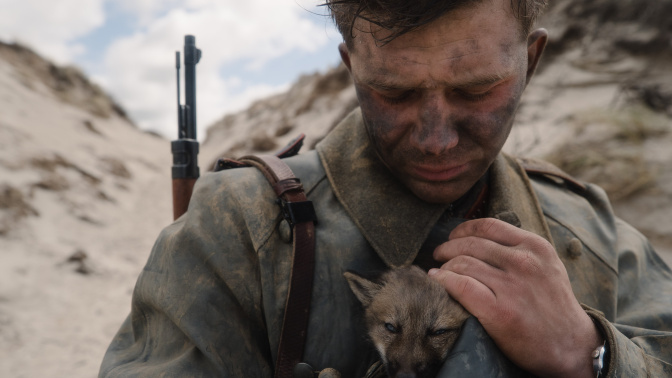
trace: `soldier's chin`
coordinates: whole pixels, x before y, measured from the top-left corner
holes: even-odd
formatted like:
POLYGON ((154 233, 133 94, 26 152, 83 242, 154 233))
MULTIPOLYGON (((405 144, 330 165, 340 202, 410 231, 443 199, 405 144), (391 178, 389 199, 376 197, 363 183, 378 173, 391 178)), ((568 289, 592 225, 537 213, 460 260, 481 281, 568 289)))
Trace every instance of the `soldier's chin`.
POLYGON ((470 187, 460 182, 432 182, 415 180, 411 179, 404 183, 417 197, 426 202, 440 204, 449 204, 454 202, 464 195, 470 187))

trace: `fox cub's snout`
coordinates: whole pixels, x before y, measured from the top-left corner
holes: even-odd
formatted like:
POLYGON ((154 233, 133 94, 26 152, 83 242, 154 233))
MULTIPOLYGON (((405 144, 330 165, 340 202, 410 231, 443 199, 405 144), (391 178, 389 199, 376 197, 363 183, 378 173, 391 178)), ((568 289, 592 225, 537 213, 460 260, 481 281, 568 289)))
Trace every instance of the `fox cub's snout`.
POLYGON ((378 351, 390 377, 434 377, 458 336, 462 325, 469 315, 463 307, 449 296, 443 287, 428 277, 426 273, 416 266, 394 269, 382 275, 378 282, 371 281, 350 272, 344 274, 352 290, 365 309, 365 318, 369 336, 378 351))

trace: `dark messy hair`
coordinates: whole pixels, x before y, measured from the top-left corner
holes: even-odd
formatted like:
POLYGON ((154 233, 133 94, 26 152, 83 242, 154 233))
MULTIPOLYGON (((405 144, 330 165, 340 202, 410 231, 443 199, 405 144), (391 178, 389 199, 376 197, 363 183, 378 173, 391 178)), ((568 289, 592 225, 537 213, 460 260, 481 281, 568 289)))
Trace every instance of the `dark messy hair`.
MULTIPOLYGON (((386 44, 399 36, 427 24, 456 9, 471 6, 482 2, 484 0, 326 0, 324 5, 328 7, 329 12, 346 43, 350 48, 353 37, 353 32, 357 18, 370 22, 391 32, 384 37, 376 41, 382 44, 386 44)), ((513 12, 520 21, 522 29, 522 35, 526 37, 530 31, 537 17, 546 4, 548 0, 511 0, 511 7, 513 12)))

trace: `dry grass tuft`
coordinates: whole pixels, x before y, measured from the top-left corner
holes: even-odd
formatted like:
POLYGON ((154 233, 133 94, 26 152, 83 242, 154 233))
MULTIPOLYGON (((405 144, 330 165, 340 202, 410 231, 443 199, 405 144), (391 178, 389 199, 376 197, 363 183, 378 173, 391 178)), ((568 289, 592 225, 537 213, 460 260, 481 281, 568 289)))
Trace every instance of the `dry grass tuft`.
POLYGON ((70 188, 70 184, 67 179, 63 176, 59 174, 55 173, 50 173, 44 178, 38 182, 33 184, 32 187, 50 191, 62 191, 66 190, 70 188))
POLYGON ((304 103, 295 111, 295 116, 298 116, 311 110, 315 101, 321 98, 332 98, 338 95, 342 91, 347 88, 353 83, 349 72, 345 66, 342 63, 341 65, 322 76, 316 82, 310 95, 304 103))
POLYGON ((276 130, 275 135, 276 137, 280 137, 285 135, 292 131, 294 129, 295 125, 291 123, 285 118, 282 123, 276 130))
POLYGON ((100 178, 90 173, 56 153, 51 157, 36 157, 30 160, 30 164, 32 167, 49 172, 54 173, 58 167, 60 167, 73 170, 79 173, 88 182, 93 185, 99 185, 102 181, 100 178))
POLYGON ((572 119, 576 126, 577 133, 582 133, 592 126, 599 125, 606 126, 605 130, 606 136, 633 143, 641 143, 649 138, 660 136, 664 135, 670 131, 671 123, 669 118, 642 105, 631 105, 621 109, 614 110, 596 109, 575 115, 572 119))
POLYGON ((30 88, 34 88, 37 83, 45 85, 58 100, 78 107, 93 115, 105 118, 116 115, 133 124, 122 107, 99 86, 90 80, 79 68, 72 66, 59 66, 43 58, 27 47, 20 44, 9 44, 0 42, 0 58, 13 65, 23 84, 30 88))
POLYGON ((113 157, 105 157, 100 159, 100 161, 103 165, 105 170, 114 176, 124 179, 129 179, 133 177, 131 173, 123 162, 123 161, 113 157))
POLYGON ((607 110, 599 109, 577 114, 570 119, 570 125, 576 130, 575 137, 544 158, 568 173, 580 179, 597 184, 603 188, 613 201, 624 200, 642 191, 654 188, 656 184, 657 168, 645 160, 644 142, 648 139, 659 137, 669 132, 671 121, 666 117, 640 106, 630 106, 619 110, 607 110))
POLYGON ((260 130, 253 135, 251 139, 251 146, 254 151, 265 152, 270 151, 276 148, 277 144, 274 138, 270 137, 266 131, 260 130))
POLYGON ((85 129, 94 134, 105 137, 104 136, 104 134, 96 127, 92 121, 88 120, 84 120, 83 123, 85 129))
POLYGON ((10 185, 5 184, 0 187, 0 210, 9 210, 19 217, 34 216, 39 216, 38 211, 33 208, 27 201, 23 193, 18 189, 10 185))
POLYGON ((0 187, 0 236, 4 236, 22 219, 31 216, 40 216, 39 212, 29 203, 22 191, 8 184, 2 184, 0 187))

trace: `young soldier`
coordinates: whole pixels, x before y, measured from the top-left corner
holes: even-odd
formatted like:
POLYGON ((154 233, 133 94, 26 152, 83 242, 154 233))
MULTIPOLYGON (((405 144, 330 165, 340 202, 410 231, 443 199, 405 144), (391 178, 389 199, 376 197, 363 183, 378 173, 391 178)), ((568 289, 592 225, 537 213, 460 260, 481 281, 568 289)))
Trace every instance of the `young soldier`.
MULTIPOLYGON (((368 272, 412 264, 420 265, 477 319, 482 328, 465 325, 461 339, 467 340, 484 328, 491 339, 473 338, 499 351, 518 368, 542 377, 671 376, 672 366, 672 274, 640 233, 614 216, 602 189, 575 180, 542 163, 523 161, 501 153, 523 91, 533 74, 548 38, 545 29, 531 30, 542 1, 478 0, 335 0, 327 2, 345 41, 338 49, 354 80, 361 108, 351 114, 311 152, 286 160, 301 182, 317 213, 313 294, 303 361, 317 371, 333 367, 345 377, 362 377, 378 357, 363 336, 362 311, 343 277, 344 271, 368 272), (471 219, 453 229, 455 218, 471 219)), ((292 244, 270 185, 257 169, 237 169, 205 175, 198 181, 188 213, 166 229, 159 238, 135 288, 131 314, 111 344, 102 365, 101 376, 193 376, 268 377, 273 374, 291 270, 292 244)), ((472 376, 467 366, 444 366, 445 370, 472 376)), ((460 339, 454 348, 465 353, 478 348, 460 345, 460 339)), ((460 363, 450 357, 445 365, 460 363)))

